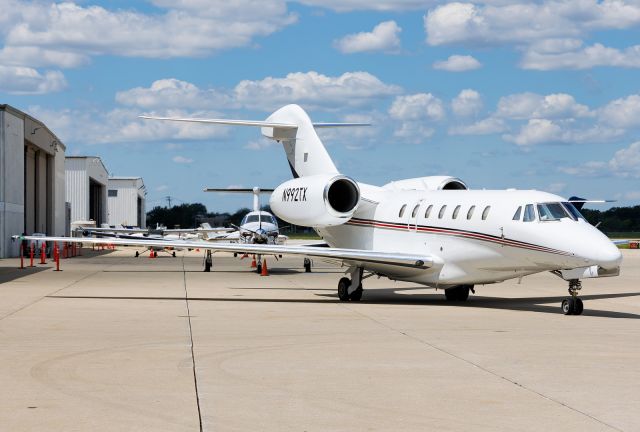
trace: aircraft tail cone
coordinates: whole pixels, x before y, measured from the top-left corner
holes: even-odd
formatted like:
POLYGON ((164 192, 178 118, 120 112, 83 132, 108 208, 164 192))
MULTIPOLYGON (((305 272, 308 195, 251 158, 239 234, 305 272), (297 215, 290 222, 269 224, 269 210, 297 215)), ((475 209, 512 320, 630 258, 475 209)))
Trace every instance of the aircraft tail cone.
POLYGON ((269 276, 269 272, 268 271, 266 257, 263 261, 262 267, 261 270, 261 276, 269 276))

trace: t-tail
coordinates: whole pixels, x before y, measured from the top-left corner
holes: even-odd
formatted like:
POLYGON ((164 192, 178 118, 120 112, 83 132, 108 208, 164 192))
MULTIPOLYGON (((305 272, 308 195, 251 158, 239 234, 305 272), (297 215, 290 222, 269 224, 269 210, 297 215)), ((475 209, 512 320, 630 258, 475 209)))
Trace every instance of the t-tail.
POLYGON ((272 114, 264 121, 256 121, 221 119, 179 118, 140 116, 140 118, 162 120, 229 125, 261 127, 262 134, 266 137, 282 143, 285 151, 292 174, 294 178, 310 176, 321 174, 340 174, 316 132, 317 128, 360 126, 369 126, 365 123, 313 123, 305 111, 299 106, 295 104, 290 104, 279 109, 272 114))

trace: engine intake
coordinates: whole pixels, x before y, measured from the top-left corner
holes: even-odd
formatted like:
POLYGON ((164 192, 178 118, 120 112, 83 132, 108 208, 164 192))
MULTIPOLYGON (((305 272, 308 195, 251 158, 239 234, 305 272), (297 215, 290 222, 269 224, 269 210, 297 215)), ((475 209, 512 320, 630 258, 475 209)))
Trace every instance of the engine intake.
POLYGON ((290 223, 298 225, 316 227, 339 225, 346 223, 353 215, 357 208, 360 201, 360 191, 356 182, 352 179, 342 175, 330 174, 301 177, 285 182, 276 188, 270 199, 270 205, 273 212, 282 219, 290 223))

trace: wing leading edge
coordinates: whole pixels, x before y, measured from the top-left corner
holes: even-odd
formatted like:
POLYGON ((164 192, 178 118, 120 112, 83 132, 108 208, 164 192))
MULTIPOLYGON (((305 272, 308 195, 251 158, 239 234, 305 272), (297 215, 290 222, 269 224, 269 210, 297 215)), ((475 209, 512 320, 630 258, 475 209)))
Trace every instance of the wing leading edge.
POLYGON ((349 264, 368 263, 420 269, 427 269, 434 265, 433 257, 428 256, 390 252, 382 252, 366 250, 303 246, 266 245, 254 244, 210 243, 205 241, 157 240, 147 238, 143 240, 131 239, 109 238, 110 239, 84 237, 80 238, 66 237, 51 237, 13 236, 14 240, 26 240, 58 242, 73 242, 91 244, 110 244, 126 246, 143 246, 194 249, 198 248, 213 251, 246 253, 268 255, 284 254, 289 255, 298 255, 336 260, 349 264))

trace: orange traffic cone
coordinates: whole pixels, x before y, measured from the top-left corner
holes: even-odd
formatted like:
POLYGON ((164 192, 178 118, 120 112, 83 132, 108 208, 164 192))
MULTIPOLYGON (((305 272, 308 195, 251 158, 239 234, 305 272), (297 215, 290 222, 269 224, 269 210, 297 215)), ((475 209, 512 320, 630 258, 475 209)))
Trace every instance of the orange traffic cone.
POLYGON ((267 265, 266 257, 263 261, 261 272, 261 276, 269 276, 267 265))
POLYGON ((253 259, 251 263, 251 268, 256 268, 257 266, 255 255, 254 254, 253 259))

